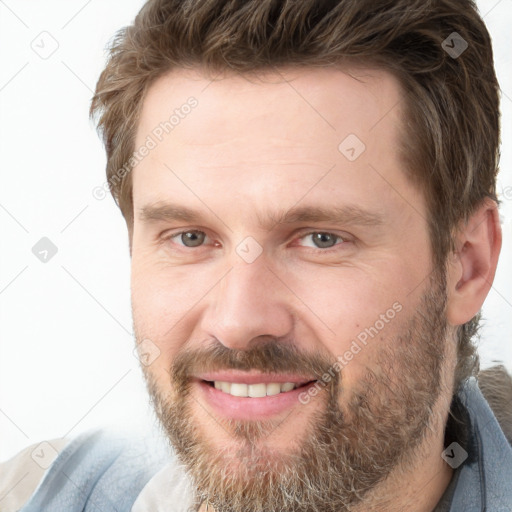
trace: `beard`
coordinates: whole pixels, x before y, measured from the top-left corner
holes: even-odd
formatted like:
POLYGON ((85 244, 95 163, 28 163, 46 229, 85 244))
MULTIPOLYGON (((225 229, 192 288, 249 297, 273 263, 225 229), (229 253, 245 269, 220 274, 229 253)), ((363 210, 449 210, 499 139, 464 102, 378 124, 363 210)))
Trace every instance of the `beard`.
POLYGON ((347 512, 364 503, 370 492, 397 468, 405 468, 416 460, 415 456, 431 425, 434 407, 441 393, 441 373, 445 352, 447 327, 445 274, 440 271, 434 273, 415 313, 392 338, 373 339, 366 347, 373 365, 366 367, 350 390, 345 389, 343 368, 328 382, 314 399, 324 403, 313 414, 305 412, 299 403, 290 414, 309 414, 310 418, 300 438, 286 451, 271 447, 264 441, 275 432, 286 433, 286 424, 291 425, 291 435, 296 435, 288 416, 283 420, 243 421, 212 418, 212 428, 199 421, 192 407, 200 405, 191 394, 191 376, 198 373, 223 369, 258 370, 263 373, 288 373, 321 376, 333 369, 334 357, 323 353, 306 354, 298 351, 293 345, 273 338, 245 350, 228 349, 217 341, 199 349, 182 351, 175 358, 170 369, 170 388, 161 389, 149 368, 143 367, 148 389, 158 417, 180 460, 184 465, 196 489, 196 505, 206 500, 218 512, 347 512), (215 443, 215 436, 207 434, 222 427, 229 436, 229 443, 215 443))

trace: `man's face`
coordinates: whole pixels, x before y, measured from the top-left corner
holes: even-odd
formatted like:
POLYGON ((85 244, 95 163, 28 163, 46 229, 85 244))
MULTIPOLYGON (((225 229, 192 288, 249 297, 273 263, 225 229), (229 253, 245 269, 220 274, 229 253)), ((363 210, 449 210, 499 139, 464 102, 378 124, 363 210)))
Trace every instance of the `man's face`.
POLYGON ((134 148, 146 145, 149 137, 156 142, 133 172, 134 225, 132 247, 132 303, 136 337, 151 364, 143 367, 158 415, 203 496, 209 495, 219 510, 322 510, 322 499, 341 510, 357 502, 400 464, 410 462, 428 427, 438 396, 445 337, 445 300, 443 274, 433 270, 424 197, 407 179, 399 153, 399 131, 402 117, 402 93, 396 81, 386 72, 354 70, 351 75, 334 69, 286 69, 261 81, 231 75, 213 82, 198 73, 179 70, 157 80, 145 98, 134 148), (164 124, 177 108, 179 116, 170 127, 164 124), (181 108, 193 96, 194 108, 181 108))

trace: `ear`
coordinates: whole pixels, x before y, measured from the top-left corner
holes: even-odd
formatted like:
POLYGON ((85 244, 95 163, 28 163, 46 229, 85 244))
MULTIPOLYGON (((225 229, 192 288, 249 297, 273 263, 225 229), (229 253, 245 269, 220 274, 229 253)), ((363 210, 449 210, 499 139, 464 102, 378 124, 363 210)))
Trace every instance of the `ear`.
POLYGON ((447 313, 448 322, 455 326, 464 324, 476 315, 480 310, 493 282, 501 248, 502 238, 498 207, 495 201, 486 198, 470 217, 457 231, 455 237, 455 251, 448 260, 447 273, 447 292, 448 296, 447 313))

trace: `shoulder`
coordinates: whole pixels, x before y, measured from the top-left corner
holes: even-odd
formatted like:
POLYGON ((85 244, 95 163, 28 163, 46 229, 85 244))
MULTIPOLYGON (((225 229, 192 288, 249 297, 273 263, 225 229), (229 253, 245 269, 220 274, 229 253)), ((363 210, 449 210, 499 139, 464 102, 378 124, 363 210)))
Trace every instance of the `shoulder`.
POLYGON ((457 467, 459 475, 450 510, 478 511, 483 510, 512 510, 512 490, 510 483, 512 476, 512 448, 510 442, 512 383, 510 376, 503 367, 493 367, 480 372, 477 379, 473 377, 467 379, 457 394, 460 411, 465 411, 465 416, 456 417, 467 426, 467 438, 454 439, 460 445, 452 449, 459 451, 460 461, 457 467))
POLYGON ((87 431, 68 442, 51 465, 33 494, 23 508, 23 512, 42 512, 58 510, 65 510, 69 512, 92 510, 99 507, 103 512, 114 510, 118 511, 128 511, 145 485, 160 469, 174 459, 169 443, 162 435, 155 432, 138 432, 103 429, 96 429, 87 431), (82 492, 76 493, 77 487, 82 492))
POLYGON ((484 397, 488 403, 509 443, 512 444, 512 378, 503 365, 497 365, 479 372, 478 377, 478 385, 484 397))
POLYGON ((0 509, 4 512, 14 512, 19 510, 29 499, 53 462, 69 442, 71 440, 64 438, 59 438, 33 444, 27 447, 10 459, 4 462, 0 463, 0 509))

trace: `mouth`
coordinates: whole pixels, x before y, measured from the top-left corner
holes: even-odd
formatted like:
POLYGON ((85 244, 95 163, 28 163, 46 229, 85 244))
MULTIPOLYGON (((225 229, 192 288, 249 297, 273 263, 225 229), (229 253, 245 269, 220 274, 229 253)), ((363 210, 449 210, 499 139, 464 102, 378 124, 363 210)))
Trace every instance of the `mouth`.
POLYGON ((225 372, 224 374, 212 375, 194 379, 193 383, 200 391, 202 398, 217 416, 238 420, 265 420, 286 412, 291 408, 303 404, 299 399, 301 394, 307 392, 310 387, 315 385, 318 380, 305 377, 284 375, 258 375, 236 372, 225 372))

